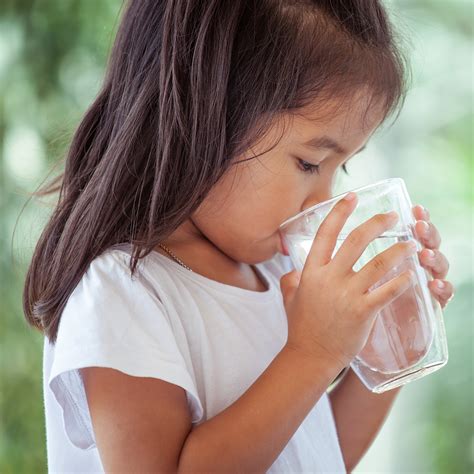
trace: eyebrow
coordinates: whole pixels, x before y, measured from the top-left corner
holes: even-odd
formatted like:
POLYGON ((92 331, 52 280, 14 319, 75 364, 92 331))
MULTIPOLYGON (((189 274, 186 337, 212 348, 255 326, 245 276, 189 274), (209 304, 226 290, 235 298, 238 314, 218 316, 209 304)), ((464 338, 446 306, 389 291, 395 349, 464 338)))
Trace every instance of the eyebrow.
MULTIPOLYGON (((319 149, 324 148, 333 150, 339 154, 345 154, 347 153, 345 149, 333 139, 327 136, 322 136, 320 137, 316 137, 302 144, 311 148, 319 149)), ((355 154, 359 153, 367 147, 365 145, 359 149, 355 154)))

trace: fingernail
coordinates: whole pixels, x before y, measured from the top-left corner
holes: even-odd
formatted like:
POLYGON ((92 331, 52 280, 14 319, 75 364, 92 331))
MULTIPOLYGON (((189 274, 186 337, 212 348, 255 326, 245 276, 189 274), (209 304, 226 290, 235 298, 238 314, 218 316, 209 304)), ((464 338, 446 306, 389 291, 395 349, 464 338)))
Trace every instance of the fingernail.
POLYGON ((439 289, 443 289, 445 287, 445 283, 443 281, 439 280, 436 281, 436 285, 439 289))
POLYGON ((356 194, 353 192, 349 192, 344 198, 344 200, 351 201, 356 197, 356 194))
POLYGON ((399 216, 397 212, 395 211, 391 211, 387 213, 387 217, 388 216, 390 221, 394 221, 394 222, 398 220, 399 216))
POLYGON ((423 215, 425 215, 425 217, 429 217, 429 213, 427 209, 421 204, 417 204, 416 206, 420 208, 423 215))

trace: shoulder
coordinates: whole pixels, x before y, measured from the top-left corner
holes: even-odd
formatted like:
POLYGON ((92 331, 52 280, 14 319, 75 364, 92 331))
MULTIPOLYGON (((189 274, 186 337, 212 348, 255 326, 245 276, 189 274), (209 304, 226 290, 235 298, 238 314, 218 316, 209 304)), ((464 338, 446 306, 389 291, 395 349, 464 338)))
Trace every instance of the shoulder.
POLYGON ((130 253, 121 248, 111 247, 92 260, 79 282, 69 296, 61 315, 58 332, 58 342, 64 341, 79 343, 80 337, 83 346, 110 343, 118 344, 131 337, 130 329, 144 328, 145 331, 156 325, 158 320, 156 315, 160 314, 163 321, 167 320, 167 311, 160 298, 161 288, 157 287, 156 280, 152 284, 142 271, 140 263, 137 267, 136 272, 132 275, 129 265, 130 253))
POLYGON ((92 260, 82 278, 82 280, 93 279, 99 284, 106 284, 112 281, 122 280, 131 283, 139 279, 141 262, 139 262, 136 273, 132 276, 130 269, 131 249, 129 245, 122 244, 118 244, 110 247, 92 260))
POLYGON ((151 271, 150 261, 148 256, 140 258, 133 274, 130 266, 132 255, 132 248, 130 243, 113 245, 92 260, 74 292, 90 291, 96 298, 100 298, 113 295, 122 299, 127 296, 137 296, 132 300, 137 300, 138 296, 148 295, 146 296, 161 303, 160 292, 164 291, 164 285, 161 284, 167 271, 164 267, 154 264, 151 271))
POLYGON ((107 294, 116 293, 119 288, 124 289, 130 286, 140 286, 136 283, 141 279, 137 276, 141 273, 139 271, 132 275, 129 266, 130 258, 130 254, 123 249, 115 247, 110 247, 91 261, 71 295, 74 300, 73 295, 87 291, 91 292, 99 296, 103 290, 107 294))

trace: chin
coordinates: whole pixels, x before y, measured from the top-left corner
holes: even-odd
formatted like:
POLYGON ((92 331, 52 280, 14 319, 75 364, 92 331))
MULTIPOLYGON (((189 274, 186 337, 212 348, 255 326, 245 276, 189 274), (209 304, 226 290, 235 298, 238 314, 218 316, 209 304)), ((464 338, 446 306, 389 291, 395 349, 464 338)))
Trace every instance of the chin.
POLYGON ((254 249, 254 253, 252 256, 242 257, 238 258, 237 260, 243 263, 254 265, 260 263, 267 261, 271 259, 277 255, 290 255, 284 250, 286 250, 284 245, 278 232, 274 235, 277 236, 267 242, 272 244, 264 247, 262 241, 256 242, 253 247, 254 249))

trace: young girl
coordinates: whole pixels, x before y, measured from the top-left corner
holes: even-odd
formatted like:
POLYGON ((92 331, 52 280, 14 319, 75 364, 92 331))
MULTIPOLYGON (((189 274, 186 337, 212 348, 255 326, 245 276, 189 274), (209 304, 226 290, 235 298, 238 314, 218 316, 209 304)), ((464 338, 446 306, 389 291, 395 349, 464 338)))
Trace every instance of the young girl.
MULTIPOLYGON (((302 273, 295 272, 278 233, 278 225, 297 212, 331 197, 334 178, 352 156, 361 151, 374 131, 403 102, 405 69, 382 4, 374 0, 264 0, 260 1, 134 0, 127 4, 112 52, 103 87, 78 128, 68 154, 57 206, 38 242, 25 282, 24 309, 28 321, 44 333, 44 387, 48 464, 50 472, 243 472, 348 472, 357 464, 380 428, 399 389, 377 395, 368 391, 349 368, 350 360, 363 348, 377 311, 408 287, 410 276, 404 273, 368 294, 367 289, 414 250, 406 243, 396 243, 356 273, 351 268, 369 243, 395 223, 391 214, 378 214, 354 230, 331 259, 337 235, 357 203, 354 193, 339 201, 320 228, 302 273), (344 377, 329 394, 328 388, 346 367, 344 377)), ((439 250, 440 236, 422 207, 415 206, 416 231, 425 248, 419 255, 421 264, 435 276, 429 287, 444 307, 454 287, 445 280, 449 263, 439 250)), ((42 193, 56 191, 54 183, 42 193)))

